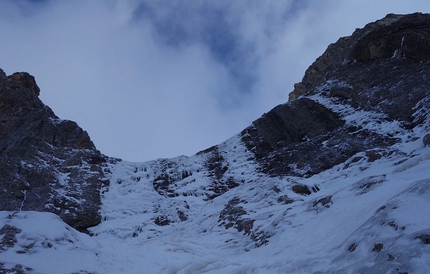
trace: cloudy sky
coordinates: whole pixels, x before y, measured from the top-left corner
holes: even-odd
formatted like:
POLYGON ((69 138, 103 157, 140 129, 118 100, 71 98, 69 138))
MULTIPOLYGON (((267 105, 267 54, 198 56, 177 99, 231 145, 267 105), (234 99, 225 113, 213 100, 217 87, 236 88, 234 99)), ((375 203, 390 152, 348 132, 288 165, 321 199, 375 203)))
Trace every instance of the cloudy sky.
POLYGON ((108 155, 132 161, 144 161, 158 158, 192 154, 221 142, 239 132, 257 118, 278 104, 286 102, 294 84, 300 81, 306 68, 333 42, 342 36, 350 35, 355 29, 383 17, 388 13, 430 12, 429 0, 265 0, 211 0, 72 0, 0 0, 0 67, 8 74, 18 71, 26 71, 34 75, 41 90, 40 97, 60 118, 74 120, 88 132, 99 150, 108 155))

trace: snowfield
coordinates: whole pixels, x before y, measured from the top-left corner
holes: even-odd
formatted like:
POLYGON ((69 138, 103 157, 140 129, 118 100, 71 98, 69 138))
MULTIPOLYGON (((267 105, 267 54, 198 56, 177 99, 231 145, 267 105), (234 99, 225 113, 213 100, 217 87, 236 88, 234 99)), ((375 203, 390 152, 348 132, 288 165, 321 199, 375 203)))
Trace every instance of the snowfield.
POLYGON ((29 273, 306 273, 430 273, 430 148, 423 146, 422 139, 429 129, 428 124, 410 131, 403 129, 395 121, 385 122, 378 114, 367 112, 358 113, 318 96, 311 98, 342 115, 347 123, 358 124, 364 128, 396 136, 400 141, 380 159, 371 159, 362 151, 345 162, 321 173, 308 177, 270 177, 260 172, 251 152, 241 142, 238 134, 218 146, 218 151, 229 167, 224 176, 234 178, 239 185, 218 196, 210 187, 210 172, 205 166, 208 154, 157 160, 142 163, 122 162, 111 165, 111 184, 103 192, 102 223, 91 229, 92 237, 74 230, 51 213, 29 212, 0 212, 0 263, 4 268, 29 273), (171 174, 175 181, 167 188, 163 188, 163 174, 171 174), (305 195, 292 190, 296 185, 307 186, 311 194, 305 195), (161 185, 157 191, 153 184, 161 185))

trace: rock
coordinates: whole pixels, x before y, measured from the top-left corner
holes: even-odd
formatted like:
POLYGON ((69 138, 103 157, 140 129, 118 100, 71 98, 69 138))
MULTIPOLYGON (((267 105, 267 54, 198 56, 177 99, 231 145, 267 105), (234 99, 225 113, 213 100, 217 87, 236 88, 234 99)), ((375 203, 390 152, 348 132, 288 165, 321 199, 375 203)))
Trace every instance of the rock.
POLYGON ((170 176, 166 173, 162 173, 153 180, 153 186, 156 191, 161 195, 168 197, 175 197, 176 195, 175 191, 173 189, 172 184, 173 184, 177 181, 174 176, 170 176))
POLYGON ((383 243, 376 243, 373 248, 372 251, 376 252, 380 252, 383 248, 383 243))
POLYGON ((186 221, 188 220, 188 216, 182 211, 178 210, 177 213, 180 220, 181 221, 186 221))
MULTIPOLYGON (((249 127, 242 131, 242 139, 249 151, 253 152, 263 172, 272 176, 310 176, 344 162, 360 151, 387 151, 397 140, 390 134, 382 134, 363 125, 352 125, 345 122, 342 112, 333 107, 329 109, 315 99, 315 95, 335 105, 343 105, 353 111, 359 111, 382 114, 380 123, 393 121, 397 121, 403 129, 408 130, 424 123, 429 113, 427 105, 429 95, 428 82, 430 75, 430 14, 415 13, 411 15, 388 15, 384 18, 355 31, 351 36, 342 38, 330 46, 306 71, 302 81, 296 85, 288 103, 277 106, 257 120, 249 127)), ((374 152, 371 161, 381 157, 374 152)))
POLYGON ((311 193, 311 192, 308 187, 309 186, 298 184, 293 186, 292 187, 292 191, 295 193, 302 195, 310 195, 311 193))
POLYGON ((0 263, 0 273, 13 273, 20 274, 31 273, 35 273, 31 267, 27 267, 22 265, 23 264, 17 264, 13 265, 10 267, 4 267, 6 266, 2 263, 0 263))
POLYGON ((424 146, 430 146, 430 134, 426 134, 423 138, 423 142, 424 146))
POLYGON ((53 145, 60 147, 70 147, 78 149, 96 149, 90 138, 87 132, 81 129, 76 123, 72 121, 65 120, 59 123, 58 128, 53 138, 53 145))
POLYGON ((355 183, 354 183, 353 187, 358 190, 357 191, 357 195, 361 195, 366 193, 374 189, 386 181, 386 175, 384 174, 385 175, 380 175, 370 176, 362 179, 355 183))
POLYGON ((164 216, 158 216, 154 221, 155 224, 159 226, 165 226, 170 224, 171 222, 167 216, 163 215, 164 216))
POLYGON ((317 209, 320 207, 327 208, 329 208, 331 204, 333 204, 332 200, 332 196, 328 196, 321 198, 313 202, 313 207, 317 209))
POLYGON ((430 234, 424 234, 420 235, 414 238, 416 239, 420 239, 423 244, 430 244, 430 234))
POLYGON ((354 243, 352 244, 348 247, 348 251, 353 252, 356 250, 357 246, 357 245, 358 244, 354 243))
POLYGON ((14 246, 17 241, 16 236, 17 234, 21 233, 21 229, 20 229, 16 227, 5 224, 0 230, 0 236, 4 235, 3 236, 0 242, 0 251, 3 250, 5 250, 14 246))
POLYGON ((277 201, 278 201, 278 203, 286 204, 290 204, 294 202, 295 200, 290 198, 286 195, 283 195, 279 197, 277 201))
POLYGON ((239 186, 239 183, 235 181, 236 180, 232 177, 227 177, 229 178, 223 178, 217 179, 212 181, 206 189, 207 189, 207 198, 209 199, 213 199, 225 193, 229 190, 239 186))
POLYGON ((430 60, 430 17, 428 14, 416 13, 409 15, 401 15, 389 14, 384 18, 375 22, 367 24, 364 28, 356 30, 351 36, 340 38, 336 43, 329 45, 327 49, 322 56, 318 58, 306 71, 301 83, 296 84, 294 90, 290 95, 290 100, 293 100, 306 93, 326 80, 325 76, 327 72, 335 71, 345 63, 392 58, 405 58, 413 60, 417 62, 430 60))
POLYGON ((226 229, 230 228, 234 228, 241 232, 245 233, 243 234, 252 236, 254 235, 252 230, 255 220, 248 218, 242 218, 242 216, 247 214, 247 211, 243 207, 238 204, 246 202, 238 199, 240 198, 236 197, 231 200, 228 203, 220 213, 218 221, 219 225, 223 225, 226 229))
POLYGON ((220 213, 219 216, 219 222, 227 228, 233 227, 237 224, 233 223, 238 220, 240 216, 244 215, 247 213, 245 209, 241 206, 239 206, 240 203, 244 203, 237 197, 236 197, 231 200, 228 203, 220 213))
POLYGON ((0 209, 12 211, 23 210, 48 211, 57 214, 68 224, 81 231, 98 224, 101 219, 99 211, 100 207, 100 190, 107 178, 103 170, 107 164, 108 158, 100 153, 95 147, 88 134, 74 122, 59 119, 50 108, 44 105, 39 98, 40 90, 35 81, 34 77, 27 73, 21 72, 6 76, 1 70, 0 81, 0 195, 5 198, 0 200, 0 209))
POLYGON ((386 224, 391 227, 395 230, 399 230, 397 229, 399 228, 396 222, 394 221, 390 221, 386 224))
POLYGON ((31 75, 25 72, 18 72, 11 75, 11 78, 13 78, 14 82, 21 84, 23 88, 28 88, 34 95, 39 96, 40 92, 40 89, 36 83, 35 78, 31 75))
MULTIPOLYGON (((241 132, 242 140, 246 145, 248 150, 254 153, 257 160, 261 165, 263 171, 274 176, 285 175, 297 175, 301 173, 314 174, 334 165, 344 161, 343 155, 337 150, 322 146, 321 143, 327 139, 336 132, 335 138, 340 137, 335 142, 343 142, 342 138, 343 133, 336 131, 344 125, 344 121, 336 114, 315 101, 306 98, 302 98, 286 104, 278 106, 255 121, 252 125, 241 132), (310 162, 310 152, 316 161, 310 162)), ((359 148, 354 146, 351 150, 356 152, 359 148)))
POLYGON ((233 178, 226 175, 228 169, 228 164, 218 150, 217 145, 209 149, 211 150, 205 152, 208 154, 208 160, 206 161, 205 166, 209 173, 208 177, 210 178, 211 182, 206 189, 208 190, 207 197, 209 199, 213 199, 223 194, 229 190, 239 186, 239 183, 233 178))
MULTIPOLYGON (((205 154, 207 157, 203 167, 207 173, 207 176, 210 182, 205 188, 205 196, 211 200, 223 194, 229 190, 240 185, 233 177, 227 176, 228 164, 224 159, 218 150, 217 146, 214 146, 206 150, 198 153, 200 155, 205 154)), ((154 189, 161 195, 170 198, 189 195, 186 193, 181 193, 176 191, 175 183, 176 184, 181 181, 188 179, 193 175, 192 171, 184 170, 182 166, 176 162, 168 159, 159 159, 158 164, 161 170, 160 174, 155 177, 152 182, 154 189)))

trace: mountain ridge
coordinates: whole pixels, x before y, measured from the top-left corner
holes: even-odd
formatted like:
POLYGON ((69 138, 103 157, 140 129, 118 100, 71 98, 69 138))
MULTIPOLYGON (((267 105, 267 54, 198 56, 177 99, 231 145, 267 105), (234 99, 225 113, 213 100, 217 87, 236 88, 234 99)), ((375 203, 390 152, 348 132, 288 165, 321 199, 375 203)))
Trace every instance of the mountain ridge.
POLYGON ((96 150, 87 133, 78 127, 76 123, 60 119, 38 99, 39 90, 32 76, 26 73, 18 73, 7 76, 0 70, 0 128, 1 152, 0 187, 4 189, 0 215, 0 253, 5 259, 0 259, 0 270, 28 273, 139 273, 143 270, 154 273, 427 273, 430 269, 427 258, 430 253, 430 221, 425 217, 430 207, 430 178, 427 173, 430 161, 429 135, 430 67, 430 14, 415 13, 410 15, 388 15, 329 46, 325 53, 309 67, 301 83, 296 84, 288 102, 277 106, 255 121, 248 127, 224 142, 193 155, 135 163, 107 157, 96 150), (55 229, 46 233, 24 225, 32 224, 37 228, 38 218, 50 222, 55 229), (51 257, 62 260, 63 266, 57 265, 51 257), (48 262, 48 265, 35 262, 34 258, 48 262), (61 253, 56 257, 51 255, 53 251, 61 253), (80 234, 74 228, 91 235, 80 234), (51 195, 40 196, 41 191, 51 195))

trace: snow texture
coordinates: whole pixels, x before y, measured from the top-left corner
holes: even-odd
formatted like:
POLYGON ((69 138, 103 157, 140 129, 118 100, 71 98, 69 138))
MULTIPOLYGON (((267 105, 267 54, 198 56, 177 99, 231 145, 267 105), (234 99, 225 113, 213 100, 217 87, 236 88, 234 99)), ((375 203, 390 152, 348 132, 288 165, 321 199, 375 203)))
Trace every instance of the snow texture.
MULTIPOLYGON (((121 162, 111 165, 112 174, 110 186, 102 195, 102 224, 91 229, 92 237, 78 232, 50 213, 27 212, 0 212, 0 266, 8 270, 20 263, 28 273, 402 273, 430 273, 430 214, 430 148, 423 146, 422 139, 426 132, 425 126, 408 131, 400 127, 396 121, 387 122, 378 114, 364 111, 358 112, 318 95, 309 97, 340 114, 346 122, 368 130, 389 134, 402 140, 391 148, 395 152, 371 162, 363 152, 354 156, 358 161, 348 161, 311 177, 270 177, 259 172, 252 155, 241 142, 238 134, 217 147, 228 168, 225 175, 239 182, 238 186, 209 200, 210 171, 206 168, 208 154, 157 160, 141 163, 121 162), (161 174, 172 174, 173 192, 157 191, 154 186, 161 174), (296 185, 307 186, 310 191, 310 195, 302 195, 291 190, 296 185), (234 211, 239 213, 235 215, 228 215, 234 211)), ((59 181, 67 186, 67 174, 60 174, 59 181)))

